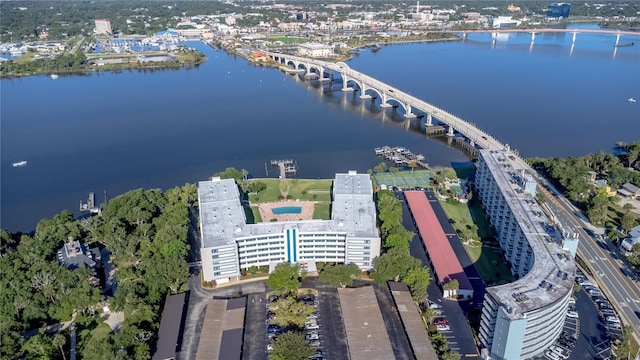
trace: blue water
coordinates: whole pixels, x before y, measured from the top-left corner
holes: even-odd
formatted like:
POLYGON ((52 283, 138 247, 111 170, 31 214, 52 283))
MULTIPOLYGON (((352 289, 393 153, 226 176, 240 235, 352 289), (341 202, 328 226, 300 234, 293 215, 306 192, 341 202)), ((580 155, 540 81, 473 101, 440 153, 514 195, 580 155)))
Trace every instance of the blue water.
POLYGON ((293 214, 300 214, 302 209, 301 207, 289 206, 285 207, 272 208, 272 212, 274 215, 293 214))
MULTIPOLYGON (((465 155, 446 143, 446 138, 429 139, 419 132, 419 127, 391 110, 383 111, 359 100, 356 94, 329 93, 276 70, 252 66, 246 61, 198 43, 190 43, 208 56, 208 62, 190 69, 93 73, 83 76, 61 76, 55 81, 46 76, 1 80, 0 179, 0 227, 13 231, 34 229, 38 220, 68 209, 77 213, 79 202, 92 190, 100 201, 139 187, 164 189, 202 180, 229 166, 248 170, 252 177, 278 177, 277 169, 267 165, 274 159, 295 159, 299 178, 333 178, 335 173, 356 170, 364 172, 380 162, 372 149, 385 145, 406 147, 437 167, 468 161, 465 155), (12 162, 28 160, 27 167, 11 168, 12 162)), ((512 35, 493 44, 489 34, 474 34, 464 42, 392 45, 375 52, 365 51, 348 63, 351 67, 407 91, 472 122, 521 151, 524 156, 577 156, 601 150, 610 152, 615 142, 640 140, 640 104, 627 103, 628 97, 640 98, 640 46, 621 48, 613 54, 614 36, 580 34, 571 51, 571 35, 538 35, 532 48, 529 35, 512 35)))

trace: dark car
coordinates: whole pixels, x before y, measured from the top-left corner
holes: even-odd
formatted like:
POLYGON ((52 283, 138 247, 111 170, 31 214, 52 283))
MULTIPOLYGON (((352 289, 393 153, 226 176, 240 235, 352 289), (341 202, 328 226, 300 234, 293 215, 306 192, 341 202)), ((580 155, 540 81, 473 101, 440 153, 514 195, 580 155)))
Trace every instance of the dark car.
POLYGON ((272 324, 267 326, 267 332, 270 333, 279 333, 283 330, 282 329, 279 325, 277 325, 272 324))

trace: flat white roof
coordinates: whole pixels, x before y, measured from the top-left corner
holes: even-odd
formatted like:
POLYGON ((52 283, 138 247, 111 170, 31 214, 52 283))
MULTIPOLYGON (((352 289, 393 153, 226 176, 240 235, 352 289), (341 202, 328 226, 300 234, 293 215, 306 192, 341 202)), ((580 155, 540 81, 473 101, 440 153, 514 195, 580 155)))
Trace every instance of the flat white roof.
POLYGON ((565 296, 572 288, 575 275, 575 264, 568 251, 562 249, 554 237, 548 231, 551 227, 547 218, 531 194, 524 191, 518 181, 522 173, 518 164, 507 156, 504 151, 492 150, 480 150, 480 154, 493 176, 506 202, 517 221, 533 253, 534 262, 528 273, 519 280, 506 284, 485 289, 507 309, 513 310, 508 314, 514 318, 520 318, 523 314, 546 306, 565 296))
POLYGON ((373 200, 373 189, 369 175, 352 172, 348 174, 335 174, 332 209, 332 220, 306 220, 296 221, 266 222, 254 224, 246 224, 244 210, 240 202, 238 187, 233 179, 225 179, 213 178, 212 180, 199 182, 198 187, 202 244, 203 248, 235 244, 235 239, 270 234, 282 234, 287 229, 297 228, 299 232, 330 233, 342 233, 350 237, 378 237, 375 206, 373 200))

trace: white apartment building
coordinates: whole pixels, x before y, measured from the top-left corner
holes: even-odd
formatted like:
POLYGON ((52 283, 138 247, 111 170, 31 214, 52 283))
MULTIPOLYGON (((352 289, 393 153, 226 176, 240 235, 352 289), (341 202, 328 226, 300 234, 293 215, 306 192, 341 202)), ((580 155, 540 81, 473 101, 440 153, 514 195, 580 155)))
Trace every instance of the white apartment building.
POLYGON ((325 57, 329 56, 333 54, 333 50, 331 46, 319 43, 304 43, 298 45, 298 52, 300 56, 313 57, 325 57))
POLYGON ((475 184, 489 219, 498 232, 499 243, 512 267, 512 273, 517 280, 511 283, 487 288, 482 311, 479 335, 482 346, 488 349, 491 359, 527 359, 542 355, 547 348, 555 342, 562 330, 573 287, 575 272, 575 264, 573 260, 578 243, 577 235, 560 234, 551 224, 534 198, 536 186, 534 178, 525 173, 507 147, 504 151, 490 150, 481 150, 477 165, 476 180, 475 184))
POLYGON ((271 263, 311 261, 354 263, 364 270, 372 267, 373 259, 380 255, 380 239, 376 225, 376 213, 373 198, 373 189, 369 175, 351 171, 346 174, 336 174, 333 185, 333 199, 331 220, 315 220, 289 221, 247 224, 243 207, 240 202, 238 186, 233 179, 214 178, 209 181, 200 181, 198 190, 199 200, 202 268, 204 280, 223 283, 240 276, 240 269, 246 269, 252 266, 266 266, 271 263))

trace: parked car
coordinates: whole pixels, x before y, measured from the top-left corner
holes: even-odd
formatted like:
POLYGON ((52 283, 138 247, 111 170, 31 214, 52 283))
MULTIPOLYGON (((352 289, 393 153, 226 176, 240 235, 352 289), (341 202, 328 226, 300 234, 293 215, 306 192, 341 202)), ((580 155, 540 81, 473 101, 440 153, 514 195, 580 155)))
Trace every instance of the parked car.
POLYGON ((438 309, 442 308, 442 306, 433 302, 429 300, 427 300, 428 306, 429 308, 434 309, 438 309))
POLYGON ((577 312, 575 311, 567 311, 567 317, 574 318, 578 318, 579 316, 577 312))
POLYGON ((550 350, 548 350, 545 352, 545 356, 547 359, 554 360, 561 360, 560 356, 556 353, 550 350))
POLYGON ((439 331, 449 331, 450 329, 449 325, 446 325, 442 324, 440 325, 436 325, 436 329, 439 331))
POLYGON ((320 327, 316 324, 308 324, 310 325, 305 325, 305 328, 308 330, 318 330, 319 328, 320 327))
POLYGON ((553 352, 554 352, 560 357, 565 360, 569 358, 570 354, 571 353, 567 350, 555 345, 553 345, 548 349, 550 350, 553 352))
POLYGON ((279 333, 283 330, 282 329, 279 325, 277 325, 272 324, 267 326, 267 332, 270 333, 279 333))
POLYGON ((448 320, 441 318, 436 318, 433 323, 436 325, 449 325, 448 320))

